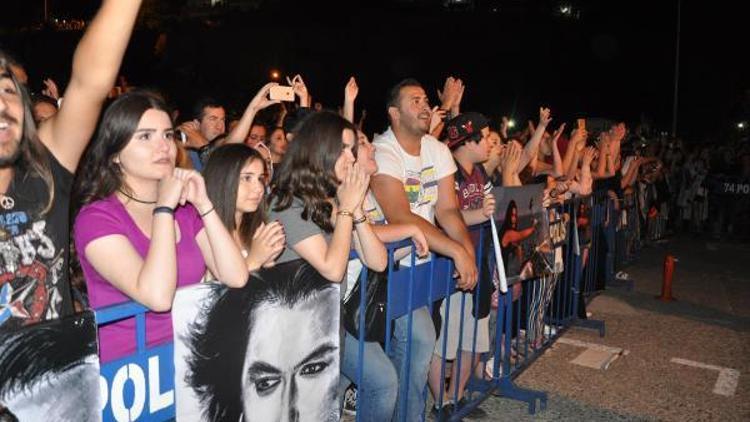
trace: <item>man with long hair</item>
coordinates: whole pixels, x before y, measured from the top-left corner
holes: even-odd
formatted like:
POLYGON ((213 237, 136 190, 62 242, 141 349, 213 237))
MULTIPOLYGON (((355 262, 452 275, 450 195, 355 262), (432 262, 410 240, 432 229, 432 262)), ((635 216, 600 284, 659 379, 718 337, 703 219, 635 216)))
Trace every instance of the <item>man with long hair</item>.
POLYGON ((71 77, 64 95, 65 99, 58 113, 35 127, 29 94, 12 67, 7 55, 0 50, 0 331, 27 325, 72 313, 68 268, 69 244, 69 204, 74 172, 95 128, 101 108, 116 78, 141 2, 137 0, 124 1, 104 0, 100 9, 82 38, 74 54, 71 77))

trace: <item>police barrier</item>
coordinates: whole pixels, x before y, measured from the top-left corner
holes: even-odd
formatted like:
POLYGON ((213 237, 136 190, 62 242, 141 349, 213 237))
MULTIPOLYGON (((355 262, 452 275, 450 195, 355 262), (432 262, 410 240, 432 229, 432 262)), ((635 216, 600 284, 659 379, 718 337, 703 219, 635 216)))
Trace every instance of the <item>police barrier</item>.
POLYGON ((169 343, 151 348, 146 347, 145 315, 148 309, 137 303, 130 302, 99 309, 96 313, 97 325, 102 326, 129 318, 136 318, 136 335, 134 339, 136 346, 136 352, 129 356, 109 362, 101 364, 100 389, 103 421, 161 421, 173 419, 175 415, 173 343, 169 343))
MULTIPOLYGON (((459 375, 463 366, 471 365, 470 377, 461 407, 451 409, 450 420, 460 420, 492 394, 527 402, 530 413, 534 413, 538 402, 545 409, 547 398, 546 393, 524 389, 515 385, 513 380, 568 328, 575 325, 596 329, 604 336, 604 322, 585 319, 585 298, 594 292, 600 278, 614 271, 615 241, 607 251, 604 229, 610 230, 614 240, 615 228, 612 205, 606 195, 593 195, 589 198, 576 198, 565 203, 561 212, 568 217, 564 226, 566 243, 562 248, 564 269, 522 281, 517 277, 508 280, 509 291, 496 294, 490 326, 491 350, 475 362, 479 319, 474 318, 472 327, 464 331, 467 298, 478 304, 483 293, 481 284, 471 293, 459 293, 459 309, 451 309, 452 300, 445 300, 444 328, 449 324, 451 312, 460 312, 458 349, 471 351, 471 361, 465 362, 460 352, 452 363, 459 375), (471 346, 464 347, 465 333, 473 332, 471 346), (590 243, 583 239, 586 230, 593 232, 590 243)), ((428 337, 429 354, 420 349, 426 345, 413 340, 419 338, 424 307, 431 313, 439 306, 438 302, 456 292, 452 260, 433 254, 428 262, 419 261, 409 240, 387 245, 389 255, 385 334, 383 349, 393 361, 398 374, 396 420, 406 421, 410 406, 421 406, 420 416, 423 421, 426 416, 424 404, 428 393, 425 383, 425 353, 432 359, 433 349, 428 337), (400 266, 393 254, 408 247, 412 252, 400 266), (416 395, 412 394, 416 384, 421 391, 416 395), (414 358, 423 359, 415 366, 414 358)), ((175 418, 173 344, 150 348, 145 345, 145 308, 138 304, 127 303, 97 310, 97 322, 100 326, 127 318, 136 318, 136 352, 131 356, 101 365, 102 412, 104 421, 165 420, 175 418)), ((479 233, 477 256, 479 271, 495 271, 493 246, 484 247, 489 223, 470 228, 479 233)), ((363 381, 368 359, 364 365, 357 365, 353 381, 359 386, 357 409, 368 409, 367 402, 373 398, 363 381)), ((366 334, 362 329, 356 343, 357 362, 363 362, 366 343, 364 339, 366 334)), ((444 357, 440 362, 440 391, 445 391, 448 362, 444 357)), ((360 275, 360 296, 366 297, 368 276, 365 268, 360 275)), ((446 393, 453 403, 458 402, 459 392, 457 387, 446 393)), ((442 356, 446 356, 448 337, 437 344, 442 356)), ((437 396, 438 417, 442 417, 443 395, 437 396)), ((359 315, 360 326, 365 327, 364 300, 359 315)), ((357 421, 368 420, 365 412, 357 411, 357 421)))

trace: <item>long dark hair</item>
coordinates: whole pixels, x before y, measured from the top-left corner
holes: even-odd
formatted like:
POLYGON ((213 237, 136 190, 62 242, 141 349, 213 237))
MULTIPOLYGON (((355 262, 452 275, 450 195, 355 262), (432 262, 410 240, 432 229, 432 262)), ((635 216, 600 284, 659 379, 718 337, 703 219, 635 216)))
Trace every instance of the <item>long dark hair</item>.
POLYGON ((78 207, 113 194, 117 189, 130 190, 124 183, 123 176, 120 166, 113 162, 114 157, 124 149, 131 139, 143 114, 150 109, 162 110, 171 116, 162 97, 155 93, 146 91, 132 91, 121 96, 109 105, 103 115, 94 138, 84 155, 76 183, 76 191, 74 197, 75 206, 78 207))
MULTIPOLYGON (((339 183, 334 172, 335 164, 342 151, 342 132, 347 129, 352 130, 356 137, 357 130, 353 124, 338 115, 331 112, 324 111, 314 113, 306 117, 296 128, 294 140, 290 144, 285 157, 276 171, 278 175, 276 185, 269 202, 275 211, 281 211, 290 207, 294 197, 301 199, 305 207, 301 215, 303 219, 310 220, 327 232, 334 231, 330 221, 332 209, 328 199, 335 197, 339 183)), ((356 141, 353 148, 356 157, 356 141)))
POLYGON ((511 229, 513 230, 517 230, 518 214, 517 204, 516 204, 515 200, 511 200, 506 208, 505 219, 502 226, 500 230, 501 235, 505 233, 506 231, 511 229), (515 225, 512 221, 512 214, 513 210, 516 210, 516 222, 515 225))
POLYGON ((263 164, 264 173, 267 173, 266 162, 258 151, 243 144, 232 144, 219 147, 212 152, 203 171, 208 196, 215 207, 217 213, 224 224, 230 232, 237 230, 242 244, 247 248, 251 247, 253 235, 258 227, 265 220, 266 208, 265 201, 261 201, 256 211, 243 214, 239 227, 236 228, 235 213, 240 172, 245 165, 253 160, 257 160, 263 164))
POLYGON ((23 172, 24 177, 37 176, 41 178, 47 187, 48 193, 48 201, 40 210, 40 215, 45 215, 53 206, 55 189, 48 156, 48 152, 43 143, 39 140, 31 106, 32 102, 26 87, 18 81, 10 67, 14 61, 0 49, 0 75, 11 79, 21 99, 23 110, 23 123, 21 139, 18 146, 18 155, 20 159, 16 160, 15 165, 23 172))
POLYGON ((202 415, 206 421, 237 421, 242 413, 242 370, 249 342, 262 340, 250 338, 257 309, 264 303, 276 304, 292 309, 300 303, 326 292, 334 286, 324 278, 309 264, 302 260, 294 260, 252 274, 249 282, 243 288, 233 289, 217 284, 212 286, 212 293, 200 311, 200 318, 189 326, 185 341, 192 353, 187 361, 189 371, 185 380, 194 390, 202 405, 202 415))

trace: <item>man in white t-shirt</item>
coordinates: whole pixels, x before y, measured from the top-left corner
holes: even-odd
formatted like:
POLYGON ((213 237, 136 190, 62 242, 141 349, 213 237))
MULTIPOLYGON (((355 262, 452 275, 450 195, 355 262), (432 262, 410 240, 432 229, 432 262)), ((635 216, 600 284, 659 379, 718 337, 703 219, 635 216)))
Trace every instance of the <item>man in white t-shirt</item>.
MULTIPOLYGON (((378 204, 377 209, 388 223, 404 223, 417 225, 426 236, 430 250, 453 259, 458 276, 457 285, 463 289, 472 289, 477 282, 477 270, 473 246, 459 209, 454 188, 455 164, 448 147, 428 134, 431 116, 428 98, 424 90, 416 80, 406 79, 392 88, 388 97, 387 110, 391 126, 386 132, 374 139, 376 161, 378 165, 378 171, 371 179, 371 189, 378 204), (437 228, 435 224, 436 219, 444 231, 437 228)), ((418 420, 424 408, 423 391, 426 384, 430 359, 435 345, 435 330, 428 309, 424 307, 413 312, 410 376, 409 386, 399 388, 399 396, 405 392, 407 402, 405 419, 398 405, 393 420, 418 420)), ((406 370, 408 315, 395 320, 391 357, 399 374, 406 370)))

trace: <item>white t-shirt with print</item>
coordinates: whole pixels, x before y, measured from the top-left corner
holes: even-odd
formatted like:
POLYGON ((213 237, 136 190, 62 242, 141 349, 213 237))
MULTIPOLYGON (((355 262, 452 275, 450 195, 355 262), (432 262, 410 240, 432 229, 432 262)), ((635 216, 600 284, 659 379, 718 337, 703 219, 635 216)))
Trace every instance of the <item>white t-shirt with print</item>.
MULTIPOLYGON (((375 160, 378 166, 378 174, 391 176, 402 182, 412 212, 435 224, 435 216, 434 209, 438 196, 438 181, 446 176, 453 175, 457 169, 448 147, 430 135, 422 136, 420 155, 414 156, 407 153, 398 142, 391 128, 374 139, 373 144, 375 148, 375 160)), ((375 209, 365 210, 374 221, 380 222, 385 220, 382 211, 375 200, 375 209)))

